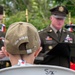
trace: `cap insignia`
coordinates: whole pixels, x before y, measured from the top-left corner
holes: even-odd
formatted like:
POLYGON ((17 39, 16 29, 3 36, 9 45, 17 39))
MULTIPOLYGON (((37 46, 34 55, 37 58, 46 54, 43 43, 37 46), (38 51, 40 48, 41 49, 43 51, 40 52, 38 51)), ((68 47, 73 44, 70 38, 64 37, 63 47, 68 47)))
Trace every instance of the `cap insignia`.
POLYGON ((59 8, 60 13, 61 12, 65 11, 64 10, 64 9, 61 5, 59 8))

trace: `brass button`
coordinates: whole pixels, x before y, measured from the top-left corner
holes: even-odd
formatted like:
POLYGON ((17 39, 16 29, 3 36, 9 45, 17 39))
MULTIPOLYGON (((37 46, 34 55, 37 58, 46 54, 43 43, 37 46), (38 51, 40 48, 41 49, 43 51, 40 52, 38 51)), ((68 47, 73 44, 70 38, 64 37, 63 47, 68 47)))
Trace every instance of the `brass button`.
POLYGON ((49 31, 52 32, 52 30, 49 31))
POLYGON ((49 46, 49 49, 52 49, 52 46, 49 46))

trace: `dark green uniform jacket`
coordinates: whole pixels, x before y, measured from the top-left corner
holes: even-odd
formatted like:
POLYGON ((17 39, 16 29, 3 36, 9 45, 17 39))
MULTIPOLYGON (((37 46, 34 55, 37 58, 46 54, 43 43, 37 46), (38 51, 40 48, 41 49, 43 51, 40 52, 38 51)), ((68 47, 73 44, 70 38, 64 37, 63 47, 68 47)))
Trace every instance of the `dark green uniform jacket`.
MULTIPOLYGON (((60 41, 59 41, 57 36, 54 32, 50 27, 49 25, 48 27, 41 31, 39 33, 41 40, 41 45, 43 48, 42 52, 39 54, 41 55, 41 53, 44 53, 44 54, 48 52, 49 51, 50 51, 59 43, 75 43, 75 38, 74 34, 73 34, 68 31, 64 29, 62 29, 61 34, 60 41), (70 39, 67 39, 68 38, 70 39)), ((47 65, 45 64, 50 65, 56 65, 65 67, 69 67, 70 63, 68 62, 71 60, 74 62, 74 60, 73 60, 63 54, 64 55, 59 54, 61 55, 54 55, 50 54, 50 55, 47 56, 47 55, 44 56, 44 60, 39 62, 39 64, 43 64, 47 65)), ((61 48, 60 47, 60 49, 61 49, 61 48)), ((67 55, 67 54, 66 53, 66 55, 67 55)))

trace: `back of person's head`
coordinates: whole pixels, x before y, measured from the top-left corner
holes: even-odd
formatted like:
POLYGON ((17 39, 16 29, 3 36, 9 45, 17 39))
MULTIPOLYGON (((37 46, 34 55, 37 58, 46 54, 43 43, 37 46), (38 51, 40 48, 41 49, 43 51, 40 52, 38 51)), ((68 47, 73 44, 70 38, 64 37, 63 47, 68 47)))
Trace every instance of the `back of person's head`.
POLYGON ((11 24, 8 29, 6 33, 5 40, 5 45, 7 52, 13 55, 21 55, 19 54, 23 55, 21 54, 25 55, 28 55, 34 52, 40 48, 40 40, 39 35, 37 30, 32 24, 24 22, 17 22, 12 24, 11 24))

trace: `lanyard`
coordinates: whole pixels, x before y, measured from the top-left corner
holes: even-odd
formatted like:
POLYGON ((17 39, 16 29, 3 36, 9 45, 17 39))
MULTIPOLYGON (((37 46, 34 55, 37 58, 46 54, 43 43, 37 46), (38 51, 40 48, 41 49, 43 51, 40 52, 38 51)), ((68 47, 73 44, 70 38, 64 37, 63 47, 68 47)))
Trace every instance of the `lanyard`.
POLYGON ((18 59, 18 66, 24 66, 26 63, 26 61, 20 59, 19 61, 18 59))

